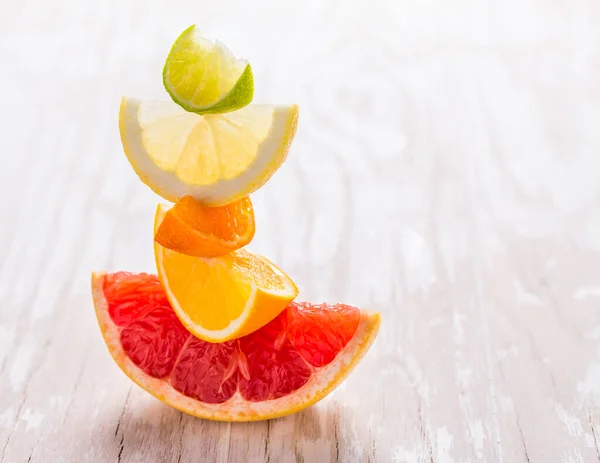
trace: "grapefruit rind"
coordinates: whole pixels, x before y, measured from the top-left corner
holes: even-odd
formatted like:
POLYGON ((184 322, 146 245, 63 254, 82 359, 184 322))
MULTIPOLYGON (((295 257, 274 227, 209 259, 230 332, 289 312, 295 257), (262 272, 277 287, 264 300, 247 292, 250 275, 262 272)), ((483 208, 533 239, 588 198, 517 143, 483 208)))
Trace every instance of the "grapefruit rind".
POLYGON ((187 397, 171 387, 168 381, 150 376, 133 363, 123 350, 120 340, 120 329, 111 319, 108 310, 108 304, 103 292, 104 272, 92 273, 92 292, 97 318, 105 341, 109 351, 116 363, 126 375, 140 387, 167 404, 185 413, 201 418, 220 421, 239 422, 257 421, 277 418, 300 411, 318 402, 334 390, 348 375, 364 356, 376 338, 380 324, 380 314, 361 311, 359 324, 352 338, 330 364, 320 368, 315 368, 308 382, 294 392, 281 398, 260 402, 251 402, 243 398, 238 390, 229 401, 218 404, 209 404, 187 397))

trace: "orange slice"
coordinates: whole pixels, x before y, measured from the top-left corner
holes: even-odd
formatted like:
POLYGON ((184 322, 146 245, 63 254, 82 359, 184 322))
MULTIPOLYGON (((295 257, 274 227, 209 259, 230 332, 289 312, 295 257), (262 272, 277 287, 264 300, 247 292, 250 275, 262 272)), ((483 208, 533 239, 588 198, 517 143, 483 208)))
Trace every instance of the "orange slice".
MULTIPOLYGON (((280 269, 267 259, 242 249, 217 257, 210 258, 189 256, 165 248, 155 242, 155 258, 159 276, 171 305, 184 326, 197 337, 210 342, 222 342, 249 334, 274 319, 298 295, 298 289, 292 280, 280 269)), ((155 231, 159 226, 166 212, 166 207, 158 205, 155 219, 155 231)))
POLYGON ((190 196, 184 196, 172 208, 167 211, 155 235, 155 241, 163 247, 191 256, 212 257, 220 256, 236 250, 248 244, 253 238, 255 230, 254 214, 252 204, 248 196, 227 205, 218 207, 205 206, 190 196))
POLYGON ((319 401, 332 391, 358 363, 375 339, 380 323, 380 315, 344 305, 316 305, 305 303, 293 303, 268 324, 255 332, 239 339, 218 344, 208 343, 195 337, 185 329, 169 305, 158 278, 152 275, 120 272, 112 274, 99 273, 92 276, 92 290, 98 321, 110 353, 123 372, 141 387, 162 401, 184 412, 203 418, 226 421, 251 421, 275 418, 299 411, 319 401))

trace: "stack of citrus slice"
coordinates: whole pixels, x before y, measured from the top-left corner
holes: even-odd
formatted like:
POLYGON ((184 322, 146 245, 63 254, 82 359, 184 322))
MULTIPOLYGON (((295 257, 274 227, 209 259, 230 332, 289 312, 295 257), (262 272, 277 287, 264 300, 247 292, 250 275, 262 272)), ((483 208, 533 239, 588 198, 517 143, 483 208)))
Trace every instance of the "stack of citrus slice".
POLYGON ((92 291, 99 323, 111 354, 123 371, 145 390, 178 409, 197 416, 218 420, 239 421, 266 419, 296 412, 320 400, 339 384, 364 355, 375 338, 381 317, 343 304, 330 305, 293 302, 299 292, 292 279, 267 259, 243 249, 255 236, 254 212, 249 194, 264 184, 284 162, 297 127, 298 106, 251 105, 254 85, 250 64, 236 58, 221 44, 207 40, 192 26, 182 33, 173 46, 164 66, 163 82, 174 103, 123 98, 120 114, 120 129, 124 152, 140 179, 162 197, 175 203, 171 208, 159 205, 155 219, 155 254, 158 276, 123 272, 93 274, 92 291))

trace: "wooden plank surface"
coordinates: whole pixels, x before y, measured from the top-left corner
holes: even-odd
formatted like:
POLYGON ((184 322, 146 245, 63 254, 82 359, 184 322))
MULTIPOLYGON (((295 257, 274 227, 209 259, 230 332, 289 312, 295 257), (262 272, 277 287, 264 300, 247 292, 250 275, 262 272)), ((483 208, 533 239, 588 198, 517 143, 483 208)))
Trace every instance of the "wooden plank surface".
POLYGON ((590 0, 481 2, 432 0, 308 1, 243 0, 6 1, 0 19, 1 104, 0 159, 0 462, 329 462, 600 462, 600 3, 590 0), (253 64, 257 85, 256 102, 300 103, 300 126, 288 163, 255 198, 258 228, 252 248, 274 259, 296 280, 305 299, 341 301, 382 311, 382 333, 368 356, 346 382, 322 403, 293 417, 252 424, 223 424, 195 419, 168 408, 132 384, 112 362, 96 326, 89 289, 89 274, 93 269, 152 271, 151 222, 157 198, 137 180, 121 151, 116 122, 120 95, 165 98, 160 79, 161 64, 176 34, 193 21, 253 64))

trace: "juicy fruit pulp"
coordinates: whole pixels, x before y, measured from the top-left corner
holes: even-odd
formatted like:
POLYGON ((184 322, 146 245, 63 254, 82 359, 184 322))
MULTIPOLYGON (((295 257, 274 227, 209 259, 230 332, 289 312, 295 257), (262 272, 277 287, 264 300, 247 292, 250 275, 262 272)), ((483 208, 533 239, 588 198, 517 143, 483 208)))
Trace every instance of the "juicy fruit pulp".
POLYGON ((121 368, 139 384, 158 380, 163 381, 157 389, 167 387, 194 401, 199 410, 168 397, 172 392, 146 389, 158 397, 184 411, 206 417, 210 410, 222 412, 210 417, 216 419, 243 420, 270 418, 297 411, 317 401, 335 387, 358 361, 374 338, 379 324, 379 317, 371 314, 368 319, 357 309, 346 305, 320 306, 304 303, 293 303, 274 320, 262 328, 240 339, 217 344, 203 341, 190 334, 181 324, 170 306, 158 279, 152 275, 121 272, 94 277, 94 295, 99 320, 108 345, 121 368), (368 331, 362 330, 363 337, 352 357, 341 363, 330 384, 320 385, 318 376, 328 368, 357 334, 362 319, 367 320, 368 331), (146 380, 137 373, 126 369, 119 353, 120 348, 128 359, 148 377, 156 379, 146 380), (274 404, 273 410, 263 404, 259 413, 250 414, 251 406, 243 404, 265 402, 274 404), (296 401, 286 402, 286 408, 274 406, 280 401, 297 393, 296 401), (312 395, 299 393, 310 385, 321 388, 312 395))
POLYGON ((330 306, 303 303, 291 303, 287 309, 263 328, 237 340, 220 343, 209 343, 191 335, 179 321, 167 300, 157 276, 145 274, 137 275, 123 272, 106 275, 103 287, 112 321, 121 328, 121 342, 125 351, 135 364, 151 376, 161 378, 168 376, 173 387, 186 395, 208 403, 220 403, 230 398, 238 388, 245 399, 256 401, 268 400, 286 395, 301 387, 311 375, 314 368, 328 365, 348 342, 355 332, 360 318, 359 309, 341 304, 330 306))
POLYGON ((211 207, 205 206, 189 196, 184 196, 172 208, 167 211, 158 228, 155 235, 155 241, 163 247, 191 256, 210 257, 220 256, 236 250, 248 244, 253 238, 255 231, 254 215, 251 201, 249 197, 245 197, 238 201, 221 207, 211 207))

